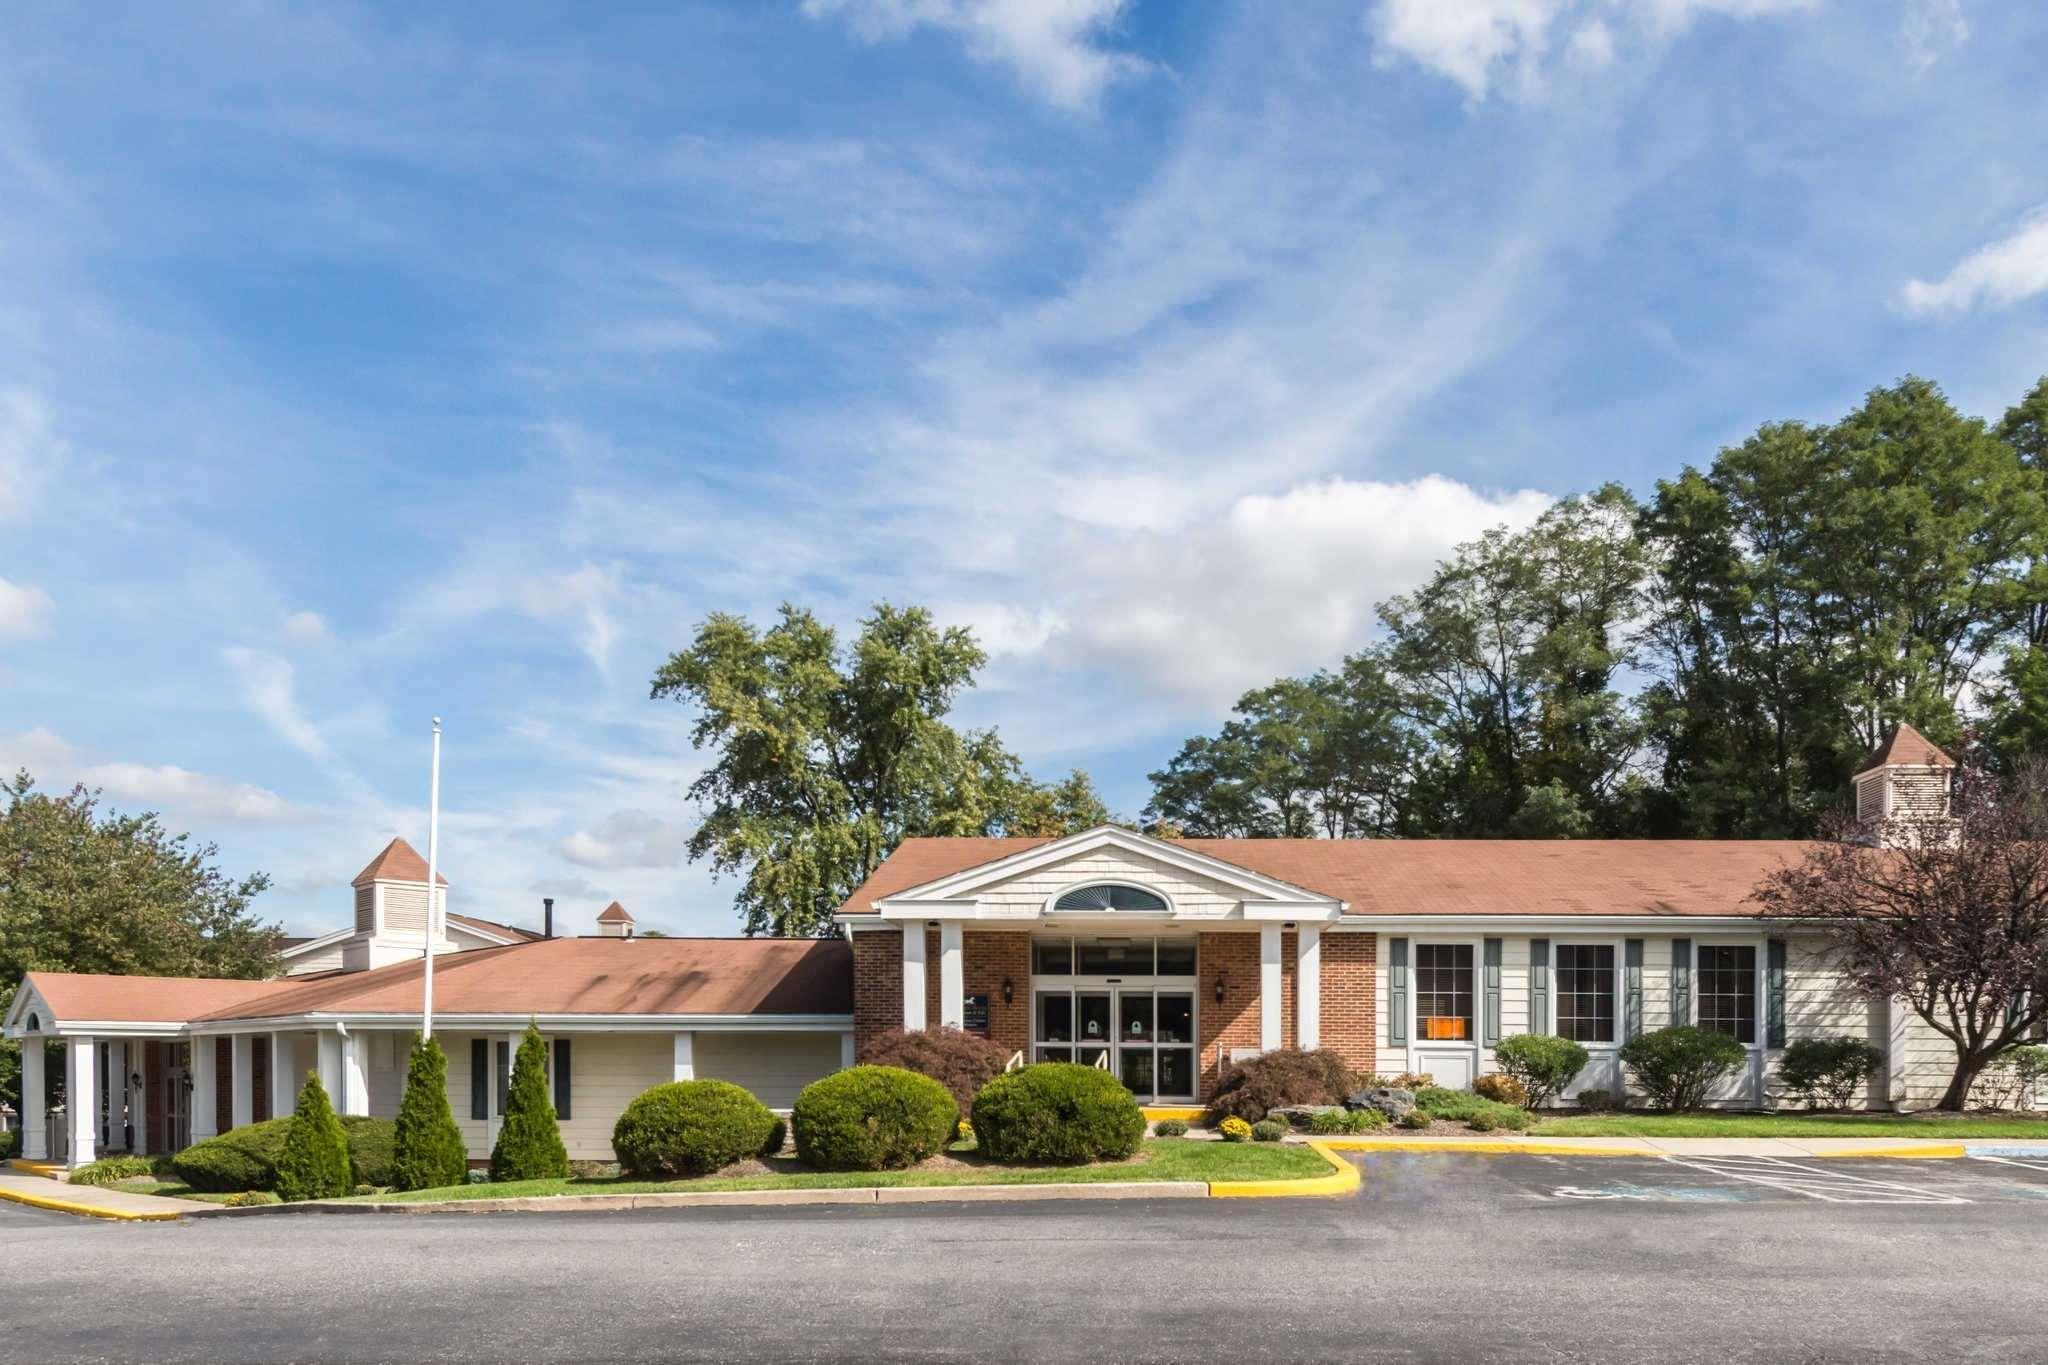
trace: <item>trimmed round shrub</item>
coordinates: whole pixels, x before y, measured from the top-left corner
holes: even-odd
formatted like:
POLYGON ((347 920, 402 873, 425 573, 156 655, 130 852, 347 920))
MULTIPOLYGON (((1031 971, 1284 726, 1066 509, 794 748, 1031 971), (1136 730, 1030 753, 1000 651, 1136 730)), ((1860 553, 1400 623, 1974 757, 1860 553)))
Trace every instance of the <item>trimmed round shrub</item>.
POLYGON ((1281 1049, 1236 1064, 1223 1075, 1210 1102, 1206 1120, 1213 1125, 1232 1115, 1250 1123, 1264 1118, 1271 1110, 1290 1106, 1340 1104, 1356 1088, 1359 1077, 1339 1055, 1327 1049, 1310 1050, 1281 1049))
POLYGON ((1810 1108, 1847 1108, 1886 1056, 1882 1050, 1858 1038, 1798 1039, 1784 1050, 1779 1077, 1786 1088, 1810 1108))
MULTIPOLYGON (((162 1163, 177 1180, 199 1191, 226 1193, 247 1190, 275 1190, 292 1115, 286 1115, 241 1127, 187 1147, 162 1163)), ((343 1116, 340 1120, 346 1138, 354 1180, 365 1183, 389 1185, 396 1126, 391 1120, 360 1116, 343 1116)))
POLYGON ((1146 1121, 1133 1095, 1110 1073, 1074 1063, 1038 1063, 996 1077, 983 1087, 973 1103, 972 1119, 982 1153, 997 1161, 1015 1164, 1072 1165, 1127 1158, 1135 1153, 1146 1132, 1146 1121))
POLYGON ((1252 1138, 1258 1142, 1279 1142, 1290 1130, 1290 1125, 1274 1119, 1264 1119, 1252 1126, 1252 1138))
POLYGON ((614 1125, 612 1143, 623 1172, 631 1177, 663 1179, 706 1175, 761 1152, 777 1125, 776 1116, 748 1091, 729 1082, 702 1079, 656 1085, 631 1100, 614 1125))
POLYGON ((1621 1046, 1619 1057, 1637 1086, 1648 1095, 1654 1107, 1675 1111, 1703 1108, 1713 1088, 1747 1061, 1748 1050, 1730 1035, 1691 1026, 1674 1026, 1640 1035, 1621 1046))
POLYGON ((960 1112, 949 1089, 934 1078, 894 1066, 862 1065, 829 1075, 807 1086, 798 1097, 791 1115, 797 1158, 812 1169, 832 1171, 875 1171, 907 1168, 942 1151, 954 1135, 960 1112))
POLYGON ((1477 1111, 1466 1122, 1469 1129, 1476 1132, 1491 1132, 1497 1130, 1501 1125, 1492 1113, 1487 1111, 1477 1111))
POLYGON ((1495 1049, 1495 1061, 1501 1074, 1518 1082, 1525 1092, 1525 1099, 1512 1101, 1532 1110, 1541 1107, 1565 1089, 1587 1064, 1590 1054, 1577 1042, 1554 1035, 1522 1034, 1503 1038, 1495 1049))
POLYGON ((1426 1110, 1416 1108, 1395 1121, 1398 1126, 1406 1130, 1423 1130, 1431 1127, 1432 1117, 1426 1110))
POLYGON ((1521 1082, 1511 1076, 1501 1073, 1488 1073, 1477 1078, 1473 1084, 1473 1093, 1491 1101, 1521 1107, 1528 1103, 1528 1092, 1521 1082))
POLYGON ((1189 1125, 1185 1120, 1177 1119, 1164 1119, 1153 1125, 1153 1133, 1159 1137, 1184 1137, 1189 1131, 1189 1125))
POLYGON ((937 1080, 949 1090, 960 1113, 970 1112, 974 1097, 987 1082, 1004 1071, 1010 1052, 989 1040, 952 1027, 927 1030, 889 1032, 871 1040, 866 1050, 869 1063, 912 1071, 937 1080))
POLYGON ((1248 1142, 1253 1136, 1253 1126, 1241 1118, 1230 1116, 1222 1120, 1216 1128, 1222 1140, 1228 1142, 1248 1142))
POLYGON ((260 1190, 251 1190, 233 1194, 221 1203, 226 1207, 248 1207, 274 1205, 282 1202, 276 1193, 260 1190))
POLYGON ((1580 1091, 1572 1097, 1572 1102, 1577 1104, 1585 1113, 1605 1113, 1626 1109, 1626 1091, 1597 1088, 1589 1088, 1580 1091))

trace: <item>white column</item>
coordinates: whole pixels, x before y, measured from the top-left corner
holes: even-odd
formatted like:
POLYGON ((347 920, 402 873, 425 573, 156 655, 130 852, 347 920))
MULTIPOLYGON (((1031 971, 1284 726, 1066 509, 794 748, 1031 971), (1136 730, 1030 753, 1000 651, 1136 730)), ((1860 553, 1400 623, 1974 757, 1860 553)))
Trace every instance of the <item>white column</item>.
POLYGON ((191 1053, 190 1140, 196 1143, 217 1135, 217 1076, 215 1038, 199 1034, 191 1039, 191 1053))
POLYGON ((855 1033, 847 1032, 840 1035, 840 1066, 842 1070, 852 1068, 856 1063, 855 1033))
POLYGON ((296 1035, 280 1031, 270 1034, 272 1113, 274 1117, 293 1112, 296 1108, 298 1089, 303 1082, 298 1069, 296 1051, 296 1035))
POLYGON ((1274 1051, 1282 1046, 1283 1015, 1282 1004, 1283 981, 1282 928, 1275 922, 1260 927, 1260 1046, 1263 1051, 1274 1051))
POLYGON ((351 1032, 344 1041, 342 1074, 344 1094, 339 1103, 338 1112, 345 1115, 369 1116, 369 1104, 367 1050, 368 1036, 361 1032, 351 1032))
POLYGON ((694 1032, 680 1031, 673 1034, 673 1065, 672 1080, 678 1082, 695 1080, 694 1059, 694 1032))
POLYGON ((254 1035, 246 1033, 231 1034, 231 1125, 237 1129, 254 1122, 253 1049, 254 1035))
POLYGON ((96 1157, 97 1118, 96 1069, 97 1047, 90 1036, 67 1038, 67 1074, 66 1101, 70 1135, 69 1165, 74 1168, 91 1163, 96 1157))
POLYGON ((127 1125, 127 1044, 125 1040, 108 1040, 105 1045, 106 1057, 104 1106, 106 1113, 104 1150, 128 1150, 124 1129, 127 1125))
POLYGON ((339 1033, 329 1029, 316 1033, 316 1065, 323 1089, 327 1092, 330 1104, 339 1107, 345 1085, 343 1058, 343 1039, 339 1033))
POLYGON ((1297 1046, 1305 1051, 1320 1047, 1320 939, 1323 928, 1319 925, 1304 924, 1299 927, 1296 966, 1297 1046))
POLYGON ((45 1059, 45 1040, 40 1036, 32 1035, 22 1039, 21 1084, 22 1157, 28 1160, 44 1161, 49 1158, 47 1126, 45 1059))
POLYGON ((955 920, 942 923, 940 934, 940 1026, 959 1029, 964 1027, 964 958, 962 925, 955 920))
POLYGON ((903 1026, 906 1031, 922 1031, 927 1025, 925 1004, 926 942, 925 924, 919 922, 903 926, 903 1026))

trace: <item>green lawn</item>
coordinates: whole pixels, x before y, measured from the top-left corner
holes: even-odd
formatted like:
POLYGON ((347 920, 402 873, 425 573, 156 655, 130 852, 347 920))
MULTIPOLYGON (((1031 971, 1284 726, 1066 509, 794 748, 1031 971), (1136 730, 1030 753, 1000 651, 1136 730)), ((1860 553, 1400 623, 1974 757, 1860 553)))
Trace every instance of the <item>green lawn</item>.
POLYGON ((1300 1145, 1240 1144, 1181 1139, 1150 1139, 1133 1161, 1080 1167, 1009 1167, 989 1165, 965 1169, 830 1173, 804 1171, 781 1174, 660 1181, 608 1178, 548 1180, 469 1185, 355 1197, 362 1202, 424 1202, 542 1196, 1010 1184, 1083 1183, 1146 1181, 1217 1181, 1303 1178, 1327 1174, 1330 1168, 1320 1155, 1300 1145))
POLYGON ((2048 1120, 1976 1116, 1930 1117, 1896 1114, 1610 1114, 1541 1121, 1532 1134, 1538 1137, 1593 1136, 1627 1136, 1661 1138, 1702 1137, 1781 1137, 1785 1138, 1870 1137, 1945 1139, 1972 1138, 2027 1138, 2048 1140, 2048 1120))
POLYGON ((108 1187, 122 1192, 172 1197, 199 1202, 224 1203, 235 1196, 229 1193, 199 1191, 175 1181, 160 1181, 146 1176, 136 1179, 114 1183, 108 1187))

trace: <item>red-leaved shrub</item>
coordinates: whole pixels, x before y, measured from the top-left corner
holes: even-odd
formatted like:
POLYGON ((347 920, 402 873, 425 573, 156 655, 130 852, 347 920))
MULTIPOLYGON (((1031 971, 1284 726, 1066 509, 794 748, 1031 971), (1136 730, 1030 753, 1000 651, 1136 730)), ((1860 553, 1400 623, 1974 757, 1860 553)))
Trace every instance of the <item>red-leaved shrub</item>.
POLYGON ((963 1114, 971 1112, 974 1097, 987 1081, 1002 1073, 1010 1054, 996 1043, 958 1029, 942 1028, 923 1031, 895 1031, 875 1038, 863 1060, 872 1065, 897 1067, 927 1076, 948 1087, 963 1114))

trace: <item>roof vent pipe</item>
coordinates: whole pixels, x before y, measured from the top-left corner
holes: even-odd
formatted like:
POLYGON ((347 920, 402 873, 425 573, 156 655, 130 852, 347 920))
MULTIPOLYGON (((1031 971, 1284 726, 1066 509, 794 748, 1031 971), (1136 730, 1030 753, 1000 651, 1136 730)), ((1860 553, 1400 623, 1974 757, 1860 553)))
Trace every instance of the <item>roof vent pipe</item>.
POLYGON ((554 898, 543 898, 544 916, 544 939, 551 939, 555 936, 554 931, 554 898))

